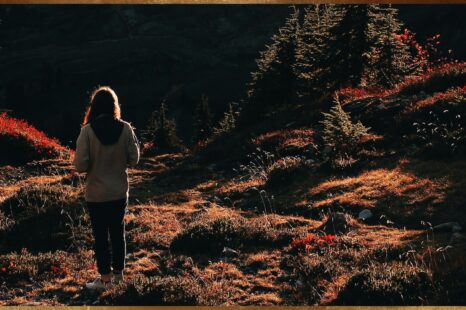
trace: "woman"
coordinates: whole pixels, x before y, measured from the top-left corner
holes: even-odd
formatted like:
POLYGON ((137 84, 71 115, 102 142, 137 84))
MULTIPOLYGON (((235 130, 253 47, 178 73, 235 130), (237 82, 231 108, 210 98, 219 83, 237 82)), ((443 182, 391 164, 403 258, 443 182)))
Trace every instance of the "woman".
POLYGON ((92 92, 89 106, 86 111, 80 134, 77 143, 74 162, 77 172, 87 172, 85 197, 91 221, 93 234, 95 241, 94 247, 97 263, 98 271, 101 275, 94 281, 86 284, 87 289, 104 289, 110 282, 123 282, 123 272, 125 265, 126 248, 124 216, 127 207, 129 188, 127 167, 136 165, 139 160, 139 151, 138 142, 131 125, 120 118, 120 108, 117 95, 109 86, 98 88, 92 92), (112 256, 109 250, 109 235, 111 240, 112 256))

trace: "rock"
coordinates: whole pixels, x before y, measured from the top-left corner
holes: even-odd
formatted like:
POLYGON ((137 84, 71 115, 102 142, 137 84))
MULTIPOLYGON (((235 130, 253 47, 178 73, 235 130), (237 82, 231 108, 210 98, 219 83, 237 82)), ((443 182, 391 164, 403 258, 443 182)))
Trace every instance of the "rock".
POLYGON ((358 218, 359 219, 364 221, 373 216, 373 214, 369 209, 365 209, 363 210, 359 213, 358 218))
POLYGON ((451 235, 451 237, 449 243, 454 244, 462 243, 466 243, 466 235, 464 234, 458 233, 460 232, 456 232, 451 235))
POLYGON ((237 257, 239 256, 239 252, 233 249, 226 247, 224 247, 222 253, 224 256, 231 257, 237 257))
POLYGON ((375 107, 379 110, 385 110, 386 109, 385 104, 384 105, 383 103, 378 105, 375 107))
POLYGON ((325 155, 327 155, 331 153, 332 149, 331 147, 327 146, 326 145, 322 151, 322 154, 325 155))
POLYGON ((327 220, 323 226, 322 225, 322 230, 327 233, 331 234, 344 233, 348 231, 350 227, 350 223, 349 222, 350 218, 347 214, 340 212, 335 212, 330 214, 329 215, 327 219, 327 220))
POLYGON ((451 232, 455 233, 461 231, 462 229, 458 222, 446 222, 448 223, 443 223, 435 226, 433 227, 433 231, 438 232, 451 232))

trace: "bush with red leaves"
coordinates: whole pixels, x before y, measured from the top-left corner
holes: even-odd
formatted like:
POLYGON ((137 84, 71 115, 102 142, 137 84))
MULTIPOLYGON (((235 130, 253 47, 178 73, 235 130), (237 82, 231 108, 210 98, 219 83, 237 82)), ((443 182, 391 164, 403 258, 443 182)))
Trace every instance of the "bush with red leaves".
POLYGON ((60 145, 57 140, 49 137, 43 132, 35 128, 26 122, 22 120, 10 117, 5 113, 0 113, 0 144, 2 148, 2 152, 0 158, 0 163, 13 164, 23 163, 34 160, 47 159, 70 156, 70 150, 60 145))
POLYGON ((335 236, 330 234, 320 235, 314 235, 310 234, 302 238, 293 240, 290 246, 290 252, 294 253, 298 253, 309 252, 320 249, 326 247, 335 245, 335 236))

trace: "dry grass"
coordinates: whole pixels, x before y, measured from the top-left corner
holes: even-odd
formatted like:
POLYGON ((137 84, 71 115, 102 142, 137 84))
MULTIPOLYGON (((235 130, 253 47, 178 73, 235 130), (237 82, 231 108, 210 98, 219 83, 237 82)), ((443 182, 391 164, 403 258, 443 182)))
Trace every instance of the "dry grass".
POLYGON ((312 146, 314 142, 314 132, 312 129, 304 128, 298 129, 286 129, 268 132, 261 135, 256 138, 252 139, 252 143, 256 146, 267 149, 273 149, 279 151, 283 150, 289 147, 291 147, 299 149, 303 149, 312 146))
POLYGON ((255 178, 251 179, 242 181, 230 181, 225 184, 221 185, 217 190, 216 192, 220 195, 224 195, 228 196, 243 193, 252 188, 259 188, 265 184, 265 180, 261 178, 255 178))
MULTIPOLYGON (((125 218, 125 220, 128 226, 128 237, 131 243, 140 248, 146 248, 159 247, 168 248, 173 238, 180 230, 182 226, 172 208, 165 208, 162 206, 143 206, 135 206, 125 218)), ((180 211, 186 212, 184 209, 180 211)))
POLYGON ((309 190, 310 199, 314 208, 328 208, 336 206, 341 206, 344 208, 354 208, 357 210, 364 208, 376 208, 379 214, 387 212, 398 217, 408 217, 421 209, 425 215, 433 211, 432 208, 444 202, 446 197, 446 194, 451 184, 444 179, 433 179, 419 176, 399 166, 393 169, 379 169, 367 171, 355 177, 351 177, 327 180, 309 190))
MULTIPOLYGON (((8 281, 8 292, 0 289, 1 294, 12 294, 3 304, 22 304, 35 300, 47 305, 74 304, 88 304, 195 305, 304 305, 315 304, 330 305, 344 302, 346 292, 354 292, 352 284, 361 277, 390 293, 395 303, 399 292, 414 291, 424 283, 420 275, 427 269, 448 291, 457 292, 444 280, 465 267, 460 244, 455 246, 458 250, 439 253, 435 250, 448 244, 450 238, 437 235, 435 241, 426 245, 426 231, 359 223, 352 225, 348 233, 337 236, 336 245, 307 253, 293 254, 287 251, 291 241, 319 231, 323 221, 298 215, 272 213, 273 209, 245 210, 236 209, 235 203, 222 205, 214 196, 224 196, 250 199, 255 195, 250 189, 265 186, 263 181, 252 180, 236 182, 222 175, 214 175, 209 179, 173 178, 181 182, 156 183, 165 174, 169 180, 177 164, 164 157, 163 169, 158 160, 148 160, 144 169, 135 169, 130 171, 133 186, 132 197, 143 202, 130 205, 126 219, 128 234, 127 284, 93 296, 89 295, 83 288, 84 284, 96 275, 92 251, 83 251, 73 254, 65 253, 61 260, 68 273, 54 278, 49 270, 39 273, 43 280, 39 286, 32 284, 32 289, 18 294, 21 282, 8 281), (200 243, 193 246, 198 249, 218 237, 224 241, 215 251, 198 251, 187 256, 167 250, 182 235, 197 238, 200 243), (233 234, 212 224, 229 220, 233 225, 220 227, 231 227, 233 234), (380 271, 383 265, 389 271, 378 276, 370 272, 364 273, 368 266, 380 271), (237 255, 226 256, 221 253, 224 245, 238 251, 237 255), (402 287, 394 285, 397 280, 402 287)), ((283 192, 290 206, 299 200, 320 209, 343 205, 356 209, 367 208, 398 216, 402 221, 410 217, 409 211, 418 210, 411 217, 417 220, 457 199, 456 208, 466 199, 462 195, 465 181, 462 172, 466 167, 463 161, 436 163, 402 159, 395 167, 369 170, 353 176, 325 179, 325 175, 319 174, 295 183, 292 190, 283 192)), ((61 188, 60 178, 45 176, 19 182, 39 182, 45 186, 61 188)), ((29 266, 46 265, 39 254, 31 254, 29 266)), ((32 275, 37 278, 36 267, 28 267, 32 275)), ((182 242, 182 246, 193 245, 193 240, 182 242)), ((77 188, 71 195, 75 198, 80 194, 77 188)), ((454 283, 462 285, 459 277, 454 283)))

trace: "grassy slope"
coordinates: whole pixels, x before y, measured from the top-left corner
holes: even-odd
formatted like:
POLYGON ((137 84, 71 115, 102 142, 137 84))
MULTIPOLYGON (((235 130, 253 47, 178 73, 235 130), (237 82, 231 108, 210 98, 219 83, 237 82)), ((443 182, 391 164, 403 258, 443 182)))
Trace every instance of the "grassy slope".
MULTIPOLYGON (((82 286, 97 273, 93 263, 88 220, 83 208, 81 180, 68 174, 71 170, 70 162, 61 160, 43 161, 17 168, 1 167, 0 236, 5 243, 0 249, 0 304, 191 304, 212 305, 393 304, 464 304, 464 251, 466 244, 464 234, 429 230, 428 226, 453 221, 465 226, 465 160, 459 157, 446 160, 427 159, 404 144, 390 142, 390 133, 379 132, 383 142, 372 147, 352 169, 341 171, 330 170, 316 161, 295 168, 293 158, 284 159, 285 173, 274 172, 272 167, 284 167, 273 158, 266 175, 238 180, 231 172, 232 166, 200 163, 191 156, 176 154, 143 159, 138 168, 130 170, 131 202, 127 217, 128 253, 127 284, 100 294, 89 294, 82 286), (345 212, 348 226, 336 238, 332 246, 312 249, 309 253, 297 253, 290 248, 291 241, 324 231, 331 234, 336 233, 330 219, 329 211, 345 212), (366 223, 356 220, 357 214, 363 209, 370 209, 375 215, 366 223), (36 233, 44 228, 43 223, 51 223, 50 237, 36 233), (237 253, 221 253, 224 246, 232 247, 237 253)), ((262 134, 252 138, 251 148, 258 146, 283 154, 303 154, 318 138, 318 128, 311 129, 299 119, 289 128, 262 129, 262 134)), ((317 156, 319 152, 312 152, 308 157, 317 156)), ((287 123, 286 116, 282 115, 282 123, 287 123)))

